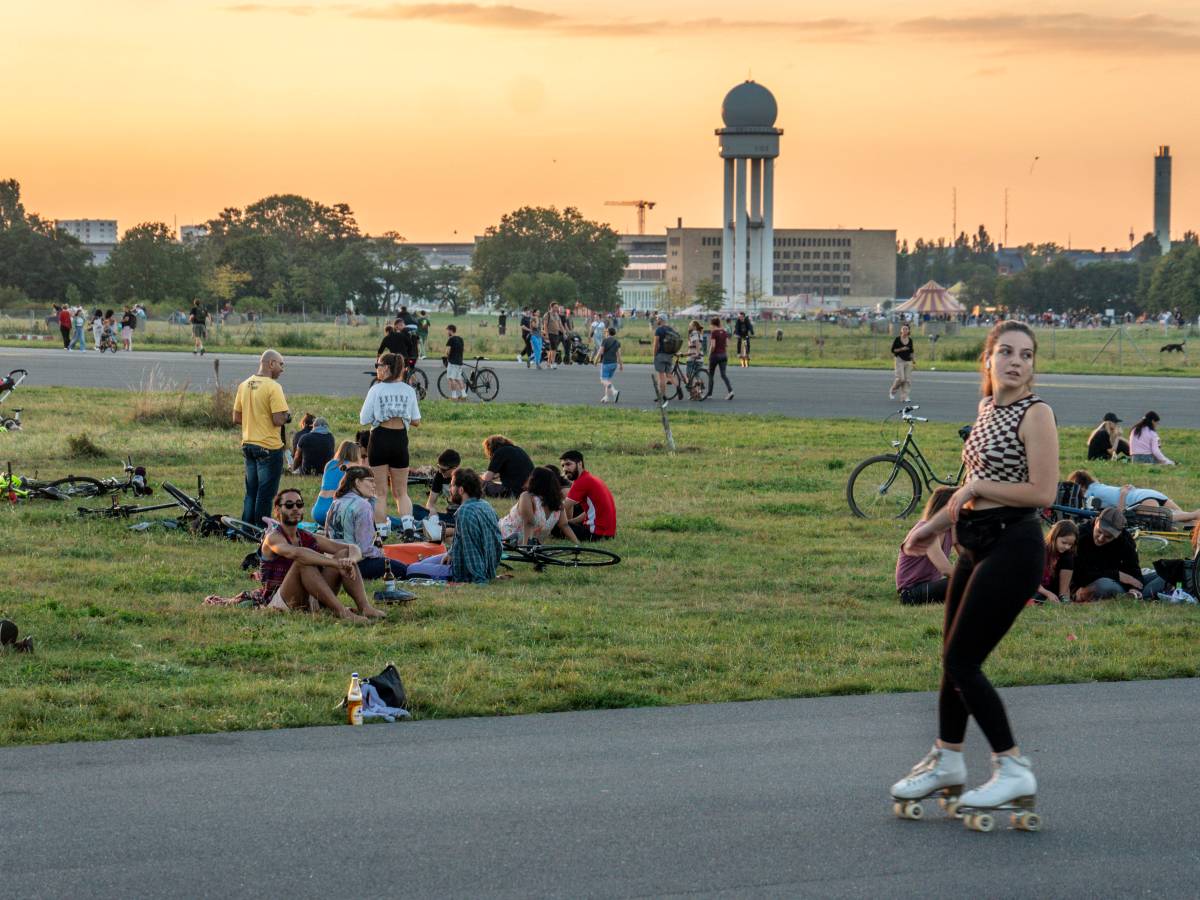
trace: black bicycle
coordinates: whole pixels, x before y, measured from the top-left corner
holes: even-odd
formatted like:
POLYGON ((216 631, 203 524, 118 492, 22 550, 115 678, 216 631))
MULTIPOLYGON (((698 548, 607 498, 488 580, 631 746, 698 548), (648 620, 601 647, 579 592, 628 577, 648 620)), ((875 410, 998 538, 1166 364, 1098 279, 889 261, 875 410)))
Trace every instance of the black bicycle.
POLYGON ((613 552, 594 547, 575 545, 514 545, 506 544, 501 558, 503 562, 516 562, 533 564, 535 571, 541 571, 547 566, 555 566, 572 568, 612 566, 620 562, 622 557, 613 552))
POLYGON ((700 401, 704 400, 708 391, 708 374, 701 368, 697 368, 694 375, 689 378, 686 373, 686 369, 680 366, 680 355, 675 355, 673 369, 667 374, 668 394, 672 384, 675 388, 674 400, 683 400, 686 394, 689 400, 700 401))
MULTIPOLYGON (((868 519, 905 518, 916 509, 921 499, 923 488, 932 491, 935 486, 957 486, 962 480, 964 468, 961 462, 955 477, 947 478, 938 477, 918 445, 914 434, 915 424, 927 422, 927 418, 914 415, 919 406, 913 405, 904 407, 899 413, 900 420, 908 425, 905 438, 891 442, 897 452, 873 456, 859 463, 852 472, 847 483, 846 498, 851 510, 855 516, 868 519)), ((970 425, 959 428, 959 436, 965 441, 970 431, 970 425)))
POLYGON ((261 541, 262 529, 254 525, 232 517, 209 513, 203 506, 202 499, 205 495, 203 476, 197 474, 197 496, 191 496, 169 482, 163 482, 162 487, 184 511, 178 518, 179 524, 196 534, 204 536, 221 536, 232 540, 261 541))
MULTIPOLYGON (((493 369, 478 365, 487 358, 480 356, 475 358, 474 365, 463 364, 463 381, 466 388, 477 395, 482 401, 489 402, 498 395, 499 387, 499 377, 493 369)), ((437 389, 443 398, 449 398, 449 390, 447 372, 443 371, 439 376, 437 383, 437 389)))
MULTIPOLYGON (((402 380, 413 388, 419 400, 424 402, 428 389, 428 379, 424 371, 417 366, 406 367, 402 380)), ((363 372, 371 376, 371 387, 378 381, 376 371, 363 372)))

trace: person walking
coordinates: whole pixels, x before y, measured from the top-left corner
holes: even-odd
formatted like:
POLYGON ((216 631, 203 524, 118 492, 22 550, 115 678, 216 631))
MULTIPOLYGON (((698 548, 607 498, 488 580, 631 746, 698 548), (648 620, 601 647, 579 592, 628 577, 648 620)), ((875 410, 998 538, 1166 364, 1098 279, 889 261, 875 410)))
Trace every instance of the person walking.
POLYGON ((91 322, 91 329, 93 337, 94 347, 96 351, 100 350, 104 327, 104 314, 102 310, 96 309, 93 314, 91 322))
POLYGON ((71 348, 71 314, 67 306, 54 304, 54 312, 59 326, 64 348, 69 352, 71 348))
POLYGON ((416 392, 403 379, 405 361, 396 354, 384 354, 376 364, 378 381, 368 391, 360 412, 360 424, 371 427, 368 449, 368 462, 383 499, 375 507, 375 524, 382 538, 390 533, 386 499, 388 482, 406 535, 416 533, 407 485, 410 462, 408 430, 420 426, 421 418, 416 392))
POLYGON ((985 659, 1001 641, 1041 582, 1046 556, 1038 510, 1054 502, 1058 483, 1058 437, 1053 411, 1033 391, 1037 345, 1030 327, 1011 320, 998 323, 987 336, 982 357, 982 392, 978 415, 963 449, 965 480, 944 509, 908 534, 903 552, 920 556, 952 527, 960 553, 946 593, 937 740, 927 755, 890 790, 894 799, 903 803, 942 793, 960 808, 979 810, 1000 808, 1032 810, 1038 788, 1029 759, 1021 756, 1001 699, 981 669, 985 659), (967 778, 962 750, 969 716, 973 716, 991 746, 993 771, 990 781, 959 796, 967 778))
POLYGON ((550 306, 544 318, 544 330, 548 339, 547 360, 550 369, 558 369, 558 352, 562 340, 564 327, 558 304, 554 302, 550 306))
POLYGON ((907 403, 910 399, 911 383, 911 377, 914 365, 913 346, 910 326, 906 323, 901 325, 899 335, 894 339, 891 349, 894 360, 895 377, 889 390, 889 399, 907 403))
POLYGON ((467 400, 463 370, 465 346, 463 338, 457 334, 457 327, 453 324, 448 324, 446 328, 447 342, 445 349, 447 366, 446 370, 450 399, 454 401, 463 402, 467 400))
POLYGON ((621 355, 621 345, 616 336, 615 329, 609 328, 607 335, 602 342, 594 357, 594 361, 600 365, 600 378, 604 392, 600 402, 605 403, 609 402, 610 394, 613 404, 619 402, 620 391, 613 386, 613 379, 616 371, 623 371, 623 361, 621 355))
POLYGON ((281 431, 290 419, 286 396, 278 382, 284 367, 283 357, 272 348, 262 353, 257 371, 238 386, 233 409, 233 422, 242 428, 242 452, 245 468, 245 493, 243 503, 242 520, 261 526, 265 517, 270 516, 284 466, 285 448, 281 431))
POLYGON ((124 309, 121 322, 121 332, 123 349, 130 352, 132 351, 132 345, 133 333, 137 326, 137 316, 129 306, 125 306, 124 309))
POLYGON ((428 339, 431 326, 431 321, 425 311, 419 311, 418 317, 416 323, 417 327, 418 347, 419 358, 425 358, 428 344, 428 339))
POLYGON ((194 299, 189 315, 194 343, 193 354, 205 355, 204 343, 207 333, 207 325, 208 315, 207 311, 200 303, 199 299, 194 299))
POLYGON ((530 322, 529 341, 531 352, 531 357, 535 363, 535 367, 540 370, 542 367, 541 363, 544 338, 543 339, 542 322, 541 318, 537 310, 532 310, 530 317, 530 322))
POLYGON ((531 344, 531 333, 532 335, 531 325, 532 317, 530 308, 526 308, 521 311, 519 322, 520 334, 522 341, 522 348, 517 355, 517 361, 521 362, 523 358, 528 368, 533 360, 533 352, 531 344))
POLYGON ((727 345, 729 338, 729 333, 722 327, 720 316, 715 316, 710 319, 711 325, 709 340, 708 389, 704 399, 711 398, 714 385, 714 374, 719 369, 721 377, 727 389, 727 400, 732 400, 735 396, 727 375, 727 345))
POLYGON ((737 338, 737 348, 740 367, 749 367, 751 337, 755 334, 752 322, 744 311, 739 311, 734 324, 734 333, 737 338))
POLYGON ((71 311, 72 333, 72 347, 81 352, 86 352, 85 327, 86 321, 84 311, 82 307, 76 307, 71 311))

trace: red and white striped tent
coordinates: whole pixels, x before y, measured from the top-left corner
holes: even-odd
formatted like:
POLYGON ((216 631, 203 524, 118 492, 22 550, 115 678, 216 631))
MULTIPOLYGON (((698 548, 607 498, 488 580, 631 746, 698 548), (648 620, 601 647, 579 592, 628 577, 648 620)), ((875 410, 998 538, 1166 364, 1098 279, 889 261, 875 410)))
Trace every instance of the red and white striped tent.
POLYGON ((946 289, 936 282, 931 280, 917 290, 913 297, 893 309, 897 312, 909 312, 921 314, 942 315, 957 314, 965 311, 965 307, 956 300, 946 289))

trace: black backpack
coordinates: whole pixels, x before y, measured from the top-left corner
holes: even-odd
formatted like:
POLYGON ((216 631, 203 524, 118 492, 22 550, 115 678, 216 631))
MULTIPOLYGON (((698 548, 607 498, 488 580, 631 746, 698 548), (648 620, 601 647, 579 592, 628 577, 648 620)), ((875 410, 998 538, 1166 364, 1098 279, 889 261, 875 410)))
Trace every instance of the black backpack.
POLYGON ((663 326, 665 332, 659 336, 659 342, 658 353, 675 354, 679 352, 683 343, 680 334, 670 326, 663 326))

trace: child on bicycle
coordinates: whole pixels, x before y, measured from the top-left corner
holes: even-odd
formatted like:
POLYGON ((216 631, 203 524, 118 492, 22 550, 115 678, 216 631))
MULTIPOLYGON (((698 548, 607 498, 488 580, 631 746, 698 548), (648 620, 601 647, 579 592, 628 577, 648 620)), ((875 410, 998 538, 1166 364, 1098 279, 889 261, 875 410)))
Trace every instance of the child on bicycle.
POLYGON ((687 357, 686 380, 689 385, 694 381, 697 374, 703 367, 703 326, 698 320, 694 319, 689 323, 687 335, 687 357))

